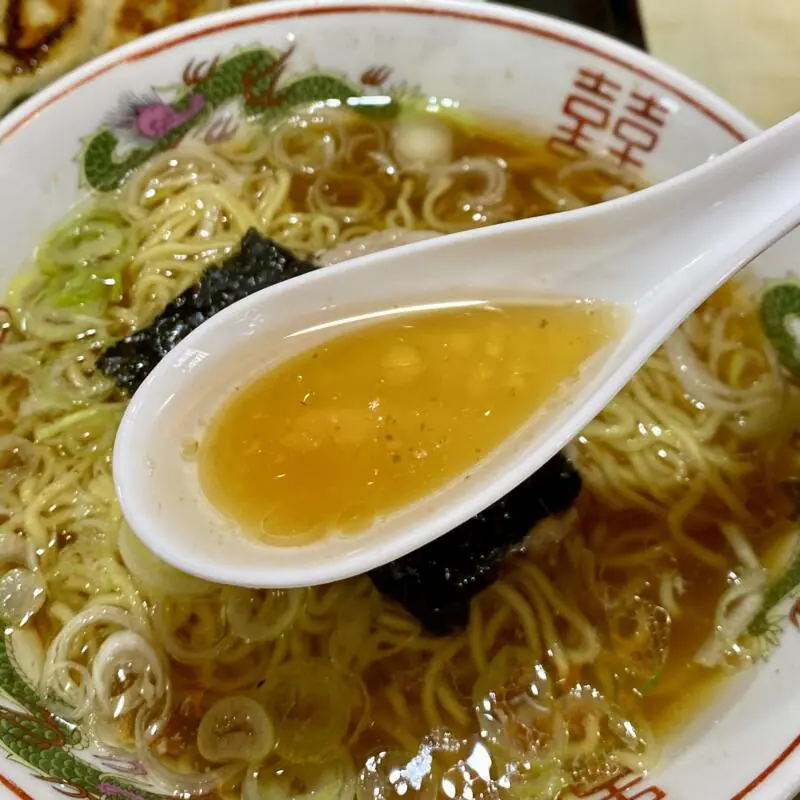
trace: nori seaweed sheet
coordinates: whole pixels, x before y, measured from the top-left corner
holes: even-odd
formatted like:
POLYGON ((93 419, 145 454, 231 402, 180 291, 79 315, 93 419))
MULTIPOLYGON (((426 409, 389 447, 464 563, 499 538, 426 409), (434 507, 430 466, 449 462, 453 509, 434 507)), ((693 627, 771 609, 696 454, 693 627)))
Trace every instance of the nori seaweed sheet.
POLYGON ((369 572, 373 583, 382 594, 402 604, 432 634, 443 635, 464 627, 468 623, 471 599, 496 580, 502 563, 513 547, 521 542, 537 522, 549 516, 569 510, 581 490, 581 478, 564 455, 559 454, 503 498, 473 518, 431 543, 397 560, 369 572))
POLYGON ((313 264, 296 258, 293 254, 251 228, 242 238, 239 250, 218 265, 207 268, 198 281, 175 299, 147 326, 109 347, 98 361, 99 368, 116 382, 119 387, 132 394, 165 355, 192 331, 216 313, 257 291, 316 269, 313 264))
MULTIPOLYGON (((467 625, 471 599, 497 579, 503 561, 514 546, 519 544, 539 520, 570 508, 580 492, 581 478, 566 458, 559 454, 498 502, 439 539, 402 558, 368 573, 379 592, 405 606, 432 634, 445 634, 467 625)), ((242 238, 239 250, 219 265, 207 268, 198 282, 176 298, 148 326, 109 347, 98 361, 100 369, 122 388, 132 394, 163 357, 189 333, 219 311, 257 291, 316 269, 314 265, 300 259, 251 228, 242 238)))

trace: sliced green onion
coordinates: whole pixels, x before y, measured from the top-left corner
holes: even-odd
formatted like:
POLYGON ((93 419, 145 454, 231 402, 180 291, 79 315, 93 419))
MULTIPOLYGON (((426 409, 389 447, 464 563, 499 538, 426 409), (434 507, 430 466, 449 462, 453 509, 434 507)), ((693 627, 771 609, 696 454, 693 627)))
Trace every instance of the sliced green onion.
POLYGON ((254 700, 241 696, 232 696, 220 700, 207 711, 200 722, 197 734, 197 747, 204 759, 212 763, 226 763, 234 761, 252 762, 261 760, 275 748, 276 737, 272 723, 263 708, 254 700))
POLYGON ((163 561, 150 551, 133 532, 127 524, 123 523, 120 527, 118 535, 118 545, 123 562, 133 576, 145 586, 163 595, 186 596, 198 596, 212 594, 218 588, 208 582, 182 572, 163 561))
POLYGON ((332 761, 319 764, 293 764, 267 767, 263 766, 249 769, 242 785, 241 800, 353 800, 356 778, 353 766, 349 758, 343 757, 332 761))
POLYGON ((342 753, 350 724, 350 703, 352 696, 344 676, 325 659, 305 659, 284 663, 267 674, 266 682, 259 695, 276 726, 278 734, 277 752, 286 760, 295 763, 315 763, 328 761, 342 753))
POLYGON ((0 580, 0 615, 11 625, 21 627, 43 607, 46 597, 46 587, 40 574, 29 569, 20 567, 16 567, 5 573, 0 580))
POLYGON ((226 605, 227 616, 232 633, 250 642, 273 641, 282 635, 293 623, 302 609, 307 593, 305 589, 276 590, 270 591, 253 590, 236 587, 227 587, 223 592, 223 601, 226 605))

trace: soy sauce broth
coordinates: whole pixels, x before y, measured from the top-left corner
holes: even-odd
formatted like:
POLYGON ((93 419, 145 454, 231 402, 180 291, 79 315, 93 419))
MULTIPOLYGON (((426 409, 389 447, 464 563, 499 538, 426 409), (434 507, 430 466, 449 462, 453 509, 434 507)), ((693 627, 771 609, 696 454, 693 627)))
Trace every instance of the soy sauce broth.
POLYGON ((376 519, 424 497, 471 468, 551 398, 565 382, 576 377, 584 361, 614 338, 619 326, 619 311, 613 306, 587 302, 559 304, 515 305, 474 304, 460 307, 401 310, 387 318, 353 330, 353 323, 345 321, 338 336, 289 360, 254 380, 225 404, 211 424, 200 448, 200 479, 210 501, 252 535, 285 545, 310 541, 334 531, 351 532, 364 530, 376 519))

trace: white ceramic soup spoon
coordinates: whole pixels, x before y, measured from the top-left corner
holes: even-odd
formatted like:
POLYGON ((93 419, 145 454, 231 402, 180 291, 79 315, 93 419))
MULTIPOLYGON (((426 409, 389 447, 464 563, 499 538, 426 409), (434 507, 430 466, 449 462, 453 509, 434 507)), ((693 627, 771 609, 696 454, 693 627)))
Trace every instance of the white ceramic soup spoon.
POLYGON ((288 587, 319 584, 365 572, 427 544, 498 500, 562 449, 613 397, 678 325, 729 277, 800 222, 800 114, 690 172, 618 200, 566 213, 514 222, 415 243, 305 275, 261 291, 219 313, 188 336, 156 368, 132 398, 119 430, 114 453, 114 475, 124 514, 142 541, 165 561, 189 573, 215 581, 257 587, 288 587), (463 299, 539 301, 543 297, 598 299, 628 306, 630 323, 618 339, 592 360, 546 411, 533 414, 525 425, 470 470, 436 492, 352 535, 333 534, 301 546, 272 546, 247 537, 213 508, 201 490, 195 463, 186 459, 182 443, 195 438, 233 389, 281 361, 335 335, 335 321, 379 310, 463 299))

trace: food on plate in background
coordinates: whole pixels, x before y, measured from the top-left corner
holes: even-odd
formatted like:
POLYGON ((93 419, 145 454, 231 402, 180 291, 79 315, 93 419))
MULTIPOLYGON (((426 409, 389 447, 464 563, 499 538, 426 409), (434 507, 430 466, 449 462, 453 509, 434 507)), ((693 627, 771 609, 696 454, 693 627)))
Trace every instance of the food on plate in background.
POLYGON ((13 106, 80 64, 106 51, 140 36, 189 18, 249 3, 256 0, 0 0, 0 115, 5 113, 13 106))

